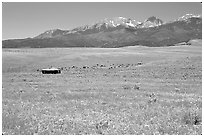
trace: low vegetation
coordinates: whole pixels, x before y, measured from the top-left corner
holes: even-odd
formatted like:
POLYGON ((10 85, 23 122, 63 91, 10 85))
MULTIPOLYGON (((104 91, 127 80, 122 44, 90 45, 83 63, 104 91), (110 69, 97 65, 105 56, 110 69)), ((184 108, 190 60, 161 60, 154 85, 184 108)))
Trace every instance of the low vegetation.
POLYGON ((147 135, 198 135, 202 134, 202 61, 201 46, 192 45, 188 46, 161 48, 133 47, 117 49, 72 49, 11 49, 3 50, 3 62, 2 69, 3 73, 2 92, 2 135, 79 135, 83 134, 104 135, 124 135, 122 134, 147 135), (39 71, 47 66, 51 65, 62 68, 62 74, 50 74, 44 75, 39 71), (24 59, 22 62, 14 59, 24 59))

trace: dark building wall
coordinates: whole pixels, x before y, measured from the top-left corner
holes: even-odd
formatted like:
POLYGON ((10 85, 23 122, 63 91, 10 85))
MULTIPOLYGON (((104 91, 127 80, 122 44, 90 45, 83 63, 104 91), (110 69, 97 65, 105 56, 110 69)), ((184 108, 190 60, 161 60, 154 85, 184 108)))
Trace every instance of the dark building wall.
POLYGON ((56 74, 61 73, 61 70, 42 70, 42 73, 45 74, 56 74))

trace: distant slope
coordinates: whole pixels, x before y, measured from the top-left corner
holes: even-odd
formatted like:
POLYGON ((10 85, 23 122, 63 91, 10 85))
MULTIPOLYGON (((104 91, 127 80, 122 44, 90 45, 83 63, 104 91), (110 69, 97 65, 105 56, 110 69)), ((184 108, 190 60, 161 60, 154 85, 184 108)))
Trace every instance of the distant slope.
POLYGON ((98 22, 92 25, 88 25, 76 28, 72 30, 62 30, 58 29, 52 30, 47 31, 33 38, 26 39, 6 40, 2 41, 2 48, 22 48, 26 47, 35 48, 58 47, 118 47, 139 45, 150 46, 170 46, 177 43, 191 40, 192 39, 202 39, 202 17, 188 14, 172 22, 167 23, 163 23, 163 21, 153 16, 149 18, 143 22, 137 22, 134 20, 121 17, 114 18, 110 19, 106 19, 98 22))

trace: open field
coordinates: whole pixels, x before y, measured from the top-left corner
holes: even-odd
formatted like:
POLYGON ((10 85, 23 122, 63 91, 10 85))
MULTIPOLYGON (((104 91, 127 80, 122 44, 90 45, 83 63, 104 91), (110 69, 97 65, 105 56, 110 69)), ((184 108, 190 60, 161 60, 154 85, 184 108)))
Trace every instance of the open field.
POLYGON ((27 49, 2 49, 2 128, 3 134, 58 134, 149 134, 191 134, 202 134, 202 50, 201 41, 193 41, 191 46, 159 47, 141 47, 143 46, 131 47, 102 49, 94 48, 63 48, 27 49), (50 66, 62 68, 62 73, 54 75, 50 74, 46 75, 41 74, 39 70, 50 66))

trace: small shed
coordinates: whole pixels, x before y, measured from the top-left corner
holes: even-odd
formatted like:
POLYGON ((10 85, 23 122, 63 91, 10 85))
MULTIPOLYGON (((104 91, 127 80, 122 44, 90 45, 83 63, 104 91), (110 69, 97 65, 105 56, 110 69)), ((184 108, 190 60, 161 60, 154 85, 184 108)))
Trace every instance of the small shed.
POLYGON ((43 69, 40 71, 44 74, 57 74, 61 73, 61 70, 57 68, 46 68, 48 69, 43 69))

